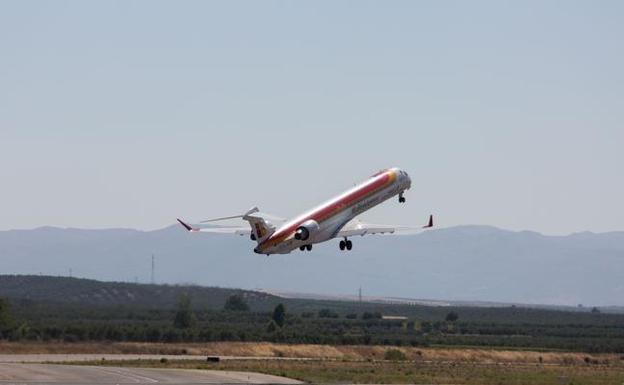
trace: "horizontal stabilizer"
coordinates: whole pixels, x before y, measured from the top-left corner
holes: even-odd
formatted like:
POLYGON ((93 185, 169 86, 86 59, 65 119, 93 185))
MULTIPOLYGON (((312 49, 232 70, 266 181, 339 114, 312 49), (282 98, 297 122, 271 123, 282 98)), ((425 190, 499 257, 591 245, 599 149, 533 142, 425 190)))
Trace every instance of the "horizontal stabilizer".
POLYGON ((206 223, 231 219, 239 218, 243 218, 248 215, 250 215, 259 211, 258 207, 253 207, 253 208, 247 211, 246 213, 238 215, 222 217, 205 220, 200 222, 201 223, 206 223))
POLYGON ((181 220, 182 219, 176 218, 179 223, 188 231, 192 231, 195 229, 189 225, 181 220))
POLYGON ((201 232, 214 233, 226 234, 243 235, 249 235, 252 231, 246 227, 221 227, 217 226, 205 227, 195 227, 177 218, 177 220, 187 231, 195 233, 201 232))

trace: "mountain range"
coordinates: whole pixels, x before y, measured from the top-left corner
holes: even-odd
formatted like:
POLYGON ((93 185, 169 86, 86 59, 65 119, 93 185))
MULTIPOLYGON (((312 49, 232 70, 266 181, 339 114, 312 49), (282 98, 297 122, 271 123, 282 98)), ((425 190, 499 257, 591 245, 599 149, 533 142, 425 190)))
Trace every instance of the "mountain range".
POLYGON ((277 291, 304 292, 324 294, 356 294, 360 286, 364 295, 470 301, 487 301, 507 303, 602 306, 624 306, 624 232, 596 233, 585 232, 562 236, 548 236, 529 231, 515 232, 488 226, 469 225, 431 230, 415 235, 355 237, 353 251, 339 251, 336 240, 315 246, 312 252, 294 252, 290 254, 265 256, 252 253, 253 243, 246 237, 207 233, 191 234, 178 225, 152 231, 125 229, 93 230, 45 227, 28 230, 0 231, 0 274, 36 274, 79 277, 110 281, 151 282, 151 256, 155 261, 154 281, 158 283, 190 284, 248 289, 261 288, 277 291))

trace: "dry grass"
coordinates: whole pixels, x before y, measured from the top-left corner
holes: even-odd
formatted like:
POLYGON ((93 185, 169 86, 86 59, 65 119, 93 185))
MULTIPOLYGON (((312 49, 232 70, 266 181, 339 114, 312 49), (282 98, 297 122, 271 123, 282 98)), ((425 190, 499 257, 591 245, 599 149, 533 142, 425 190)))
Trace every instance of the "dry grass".
POLYGON ((293 360, 228 360, 217 363, 208 363, 204 361, 157 360, 141 361, 100 361, 80 364, 115 366, 132 366, 166 368, 202 369, 259 372, 297 379, 311 383, 336 384, 350 383, 407 384, 453 384, 476 385, 570 385, 574 384, 593 385, 621 385, 624 380, 624 368, 600 365, 574 365, 570 366, 529 364, 478 364, 466 362, 456 363, 396 362, 381 361, 293 360))
MULTIPOLYGON (((310 358, 329 360, 354 361, 381 360, 389 347, 379 346, 359 346, 299 345, 279 344, 263 342, 256 343, 228 342, 179 344, 149 343, 40 343, 30 342, 26 343, 0 342, 0 354, 56 354, 87 354, 91 353, 104 354, 157 354, 190 355, 213 355, 243 357, 277 357, 310 358)), ((500 350, 469 348, 426 348, 400 347, 399 349, 406 355, 408 360, 418 362, 434 362, 441 363, 452 362, 493 364, 494 363, 572 365, 601 364, 614 366, 624 366, 624 355, 610 354, 591 354, 571 352, 543 352, 516 350, 500 350)))

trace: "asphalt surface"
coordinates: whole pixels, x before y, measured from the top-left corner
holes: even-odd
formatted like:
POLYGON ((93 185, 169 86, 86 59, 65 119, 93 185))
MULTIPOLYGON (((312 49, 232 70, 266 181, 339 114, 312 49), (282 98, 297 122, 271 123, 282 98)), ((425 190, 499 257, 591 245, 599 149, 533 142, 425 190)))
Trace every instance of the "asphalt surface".
POLYGON ((167 355, 145 354, 0 354, 0 363, 53 363, 76 362, 108 360, 109 361, 129 361, 142 359, 145 360, 159 360, 163 358, 170 360, 198 360, 205 361, 207 356, 203 355, 167 355))
MULTIPOLYGON (((157 360, 164 358, 171 360, 193 360, 206 361, 207 355, 183 355, 149 354, 0 354, 0 363, 55 363, 88 362, 104 360, 111 361, 157 360)), ((309 360, 310 358, 272 357, 264 357, 252 356, 248 357, 238 356, 218 356, 222 360, 309 360)))
POLYGON ((69 384, 73 385, 90 384, 152 384, 157 383, 182 385, 207 384, 299 384, 300 382, 286 378, 256 373, 208 370, 164 369, 140 368, 130 368, 44 364, 28 363, 24 364, 12 363, 0 363, 0 384, 40 385, 49 384, 69 384))

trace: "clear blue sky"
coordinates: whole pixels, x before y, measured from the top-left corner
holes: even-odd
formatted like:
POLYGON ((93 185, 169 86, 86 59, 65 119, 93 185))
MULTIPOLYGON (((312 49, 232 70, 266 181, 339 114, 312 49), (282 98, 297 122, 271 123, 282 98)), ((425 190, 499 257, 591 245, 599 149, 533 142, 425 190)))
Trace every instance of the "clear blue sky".
POLYGON ((380 223, 419 224, 430 212, 436 214, 440 225, 487 224, 515 230, 529 229, 556 235, 585 230, 599 231, 624 230, 624 1, 448 1, 412 2, 168 1, 0 1, 0 229, 28 228, 46 225, 95 228, 110 227, 158 228, 171 224, 177 215, 191 220, 236 213, 253 206, 287 217, 328 198, 382 168, 399 165, 411 174, 413 182, 406 206, 390 202, 366 214, 363 219, 380 223))

